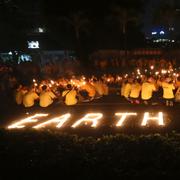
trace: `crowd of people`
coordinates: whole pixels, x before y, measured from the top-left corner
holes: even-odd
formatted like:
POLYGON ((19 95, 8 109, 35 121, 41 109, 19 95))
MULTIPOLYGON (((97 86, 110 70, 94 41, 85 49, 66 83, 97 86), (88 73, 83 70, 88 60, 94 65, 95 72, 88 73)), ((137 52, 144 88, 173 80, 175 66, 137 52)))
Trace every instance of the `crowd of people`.
POLYGON ((126 99, 132 103, 138 104, 142 103, 146 104, 150 104, 154 105, 160 103, 162 98, 163 98, 166 105, 167 106, 173 106, 174 104, 174 100, 179 103, 180 99, 180 78, 177 79, 177 81, 173 81, 173 79, 169 77, 159 78, 161 79, 156 79, 151 76, 145 78, 143 82, 142 79, 137 79, 129 78, 122 84, 121 91, 121 95, 125 97, 126 99))
POLYGON ((152 60, 146 60, 144 61, 140 60, 133 64, 135 65, 132 71, 130 67, 126 73, 119 68, 119 73, 114 72, 114 73, 103 74, 97 73, 93 75, 85 74, 87 75, 73 75, 56 77, 54 79, 43 71, 46 75, 42 76, 41 75, 33 78, 28 77, 28 82, 23 80, 28 76, 18 76, 12 66, 0 65, 0 93, 5 97, 15 97, 16 104, 26 107, 31 107, 38 103, 42 107, 47 107, 56 102, 70 106, 79 103, 83 103, 92 101, 95 99, 102 98, 110 94, 115 93, 119 96, 120 101, 124 99, 129 103, 138 104, 158 104, 164 102, 168 106, 173 106, 175 102, 180 102, 180 70, 177 64, 173 61, 168 61, 162 60, 158 61, 152 60))
POLYGON ((93 99, 102 97, 104 95, 108 95, 108 86, 104 83, 95 79, 92 80, 94 81, 87 81, 85 77, 83 76, 79 79, 78 79, 74 76, 70 79, 61 78, 55 81, 51 80, 44 80, 38 83, 34 78, 33 80, 33 84, 29 87, 24 86, 20 85, 16 91, 15 97, 17 105, 18 104, 22 104, 26 107, 32 107, 35 103, 36 100, 39 100, 39 105, 42 107, 46 107, 52 104, 55 99, 59 102, 61 102, 67 105, 74 105, 80 102, 88 102, 93 100, 93 99))
POLYGON ((160 75, 156 76, 150 75, 142 75, 138 76, 125 74, 124 76, 116 75, 117 76, 109 75, 104 75, 100 77, 93 76, 89 77, 81 76, 73 76, 70 78, 60 78, 56 80, 43 80, 39 82, 35 79, 32 80, 32 83, 30 87, 20 85, 16 91, 15 96, 16 103, 19 105, 24 105, 24 107, 30 107, 34 106, 37 100, 41 107, 47 107, 51 105, 54 101, 60 103, 64 104, 68 106, 76 105, 78 103, 83 103, 92 101, 96 99, 102 98, 112 93, 118 94, 116 95, 119 96, 119 100, 124 99, 129 103, 136 104, 144 104, 146 105, 151 104, 153 105, 163 103, 167 106, 173 106, 175 101, 180 103, 180 77, 178 72, 172 76, 167 75, 160 75))
POLYGON ((170 67, 174 67, 178 66, 176 59, 158 58, 130 58, 126 59, 114 57, 110 57, 108 58, 101 58, 93 59, 92 61, 94 68, 95 68, 102 71, 107 71, 110 69, 118 70, 120 68, 124 68, 121 70, 127 70, 127 69, 132 71, 136 69, 137 67, 141 69, 148 69, 148 67, 153 66, 156 68, 154 69, 167 69, 170 67))

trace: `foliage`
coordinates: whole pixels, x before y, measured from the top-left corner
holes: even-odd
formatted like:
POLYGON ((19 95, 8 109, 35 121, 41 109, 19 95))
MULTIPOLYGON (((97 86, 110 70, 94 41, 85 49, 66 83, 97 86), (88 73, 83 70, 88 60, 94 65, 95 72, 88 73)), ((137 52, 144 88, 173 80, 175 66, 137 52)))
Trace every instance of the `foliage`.
MULTIPOLYGON (((110 177, 118 178, 120 177, 125 178, 132 177, 136 178, 141 177, 174 176, 179 174, 180 160, 180 134, 173 132, 169 134, 159 135, 161 134, 139 135, 127 135, 121 134, 98 137, 80 137, 76 135, 63 134, 57 131, 47 131, 22 131, 18 132, 14 131, 0 131, 0 158, 1 170, 15 169, 17 173, 12 175, 20 178, 21 172, 29 172, 27 177, 38 177, 33 173, 38 170, 40 176, 45 177, 49 175, 52 177, 56 175, 60 177, 64 176, 69 177, 70 176, 89 179, 98 178, 112 178, 110 177)), ((1 173, 1 177, 6 177, 11 176, 11 174, 1 173)))

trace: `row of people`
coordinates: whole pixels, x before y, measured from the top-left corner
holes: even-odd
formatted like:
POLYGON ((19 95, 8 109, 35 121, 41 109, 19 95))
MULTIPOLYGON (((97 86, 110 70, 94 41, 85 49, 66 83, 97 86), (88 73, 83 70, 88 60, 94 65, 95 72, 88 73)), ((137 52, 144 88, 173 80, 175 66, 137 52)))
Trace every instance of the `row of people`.
POLYGON ((139 104, 141 99, 144 103, 144 104, 148 104, 152 101, 155 94, 155 92, 157 96, 161 96, 161 94, 159 92, 162 90, 163 95, 162 95, 165 102, 167 106, 173 106, 174 99, 175 97, 176 101, 180 101, 180 87, 174 84, 171 78, 169 77, 166 78, 162 81, 158 80, 157 82, 154 78, 150 77, 143 82, 142 83, 140 79, 136 79, 128 78, 128 80, 122 84, 121 89, 121 95, 125 97, 126 99, 132 103, 134 103, 139 104))
POLYGON ((23 104, 25 108, 26 107, 30 107, 34 106, 36 100, 39 100, 39 105, 42 107, 47 107, 51 105, 54 101, 56 99, 64 103, 69 106, 77 104, 79 102, 87 102, 91 101, 96 98, 99 98, 105 95, 108 95, 108 87, 100 81, 94 80, 92 83, 88 82, 84 83, 77 88, 76 86, 72 86, 71 84, 67 84, 66 88, 62 86, 58 86, 56 89, 52 90, 52 86, 50 89, 50 87, 46 85, 42 85, 40 89, 38 89, 33 86, 29 87, 31 88, 24 87, 20 85, 18 89, 16 90, 15 99, 17 104, 19 105, 23 104))
POLYGON ((24 99, 24 107, 34 105, 34 103, 30 103, 30 105, 27 105, 25 99, 32 98, 36 99, 37 96, 40 100, 40 106, 45 107, 51 104, 51 103, 55 97, 59 99, 66 95, 65 102, 66 105, 73 105, 79 102, 83 102, 90 101, 101 96, 109 94, 109 89, 112 85, 108 83, 112 81, 112 82, 116 83, 116 89, 121 86, 121 95, 131 102, 138 103, 141 98, 146 104, 151 100, 154 94, 158 94, 158 96, 163 96, 159 94, 162 89, 164 91, 163 98, 168 100, 167 104, 172 104, 172 101, 175 96, 174 92, 176 89, 176 99, 178 99, 178 93, 180 90, 180 77, 175 79, 165 78, 160 78, 155 80, 153 77, 146 78, 145 79, 143 75, 142 78, 133 78, 123 77, 118 76, 114 78, 109 76, 104 76, 98 79, 97 77, 93 76, 88 79, 84 76, 79 79, 75 76, 69 79, 62 78, 56 81, 48 80, 41 81, 38 85, 34 79, 33 87, 28 89, 25 87, 20 86, 16 92, 16 100, 17 104, 22 104, 24 99), (47 98, 47 105, 43 105, 41 100, 47 98), (51 91, 54 93, 54 96, 49 95, 51 91), (32 95, 34 91, 38 95, 32 95))
POLYGON ((162 58, 158 59, 139 58, 138 59, 132 58, 127 59, 129 60, 123 61, 123 58, 108 58, 106 59, 97 59, 93 60, 94 67, 101 70, 106 70, 111 67, 116 68, 123 68, 127 67, 132 69, 137 68, 142 68, 147 69, 153 66, 158 69, 162 69, 163 68, 168 69, 176 66, 176 60, 174 59, 171 60, 162 58))

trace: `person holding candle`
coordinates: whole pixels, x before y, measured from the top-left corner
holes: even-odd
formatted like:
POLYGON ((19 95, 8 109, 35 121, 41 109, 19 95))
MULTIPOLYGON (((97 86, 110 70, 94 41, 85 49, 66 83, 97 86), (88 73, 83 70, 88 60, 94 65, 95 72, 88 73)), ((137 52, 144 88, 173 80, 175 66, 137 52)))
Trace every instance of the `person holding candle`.
POLYGON ((149 104, 151 100, 153 95, 153 91, 156 91, 156 88, 154 82, 153 84, 154 80, 152 77, 150 77, 146 79, 148 80, 146 81, 142 84, 141 97, 141 99, 145 102, 143 103, 147 105, 149 104))
POLYGON ((173 106, 174 96, 173 90, 175 89, 175 86, 174 86, 171 78, 167 77, 164 82, 162 82, 163 93, 163 97, 165 100, 166 106, 173 106))

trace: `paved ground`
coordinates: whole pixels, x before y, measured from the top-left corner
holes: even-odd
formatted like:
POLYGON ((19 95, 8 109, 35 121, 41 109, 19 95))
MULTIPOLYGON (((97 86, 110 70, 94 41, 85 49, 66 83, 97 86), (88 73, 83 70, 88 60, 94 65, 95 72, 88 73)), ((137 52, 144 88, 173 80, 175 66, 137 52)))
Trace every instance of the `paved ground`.
MULTIPOLYGON (((167 107, 163 105, 148 106, 142 105, 133 105, 128 103, 116 95, 111 95, 100 99, 96 100, 92 102, 79 104, 71 108, 64 105, 58 104, 54 104, 50 107, 44 109, 38 106, 28 109, 21 107, 15 105, 11 103, 7 103, 2 106, 0 111, 1 117, 0 128, 5 128, 14 121, 28 116, 27 113, 30 115, 36 113, 48 113, 49 117, 53 117, 67 113, 71 113, 72 117, 63 129, 58 129, 58 131, 86 135, 101 135, 118 133, 119 132, 136 134, 137 133, 142 133, 144 134, 153 132, 154 133, 158 132, 163 133, 169 132, 174 130, 176 131, 180 131, 180 104, 177 104, 173 107, 167 107), (98 127, 94 129, 87 126, 82 126, 76 129, 69 128, 77 120, 81 118, 88 113, 95 113, 102 113, 103 117, 100 122, 98 127), (140 125, 143 119, 144 112, 148 112, 153 113, 150 115, 157 115, 157 112, 163 112, 164 116, 165 126, 159 126, 154 122, 150 123, 148 127, 143 127, 140 125), (118 112, 136 112, 138 117, 129 118, 125 121, 123 127, 117 127, 115 126, 119 118, 114 115, 118 112)), ((56 131, 56 128, 52 127, 52 129, 56 131)), ((44 129, 47 130, 48 128, 44 129)))

